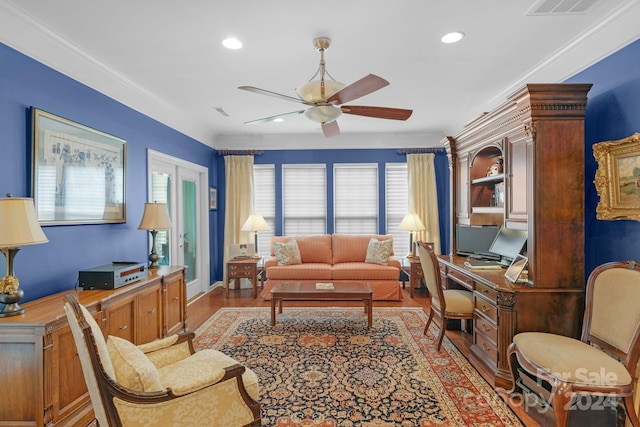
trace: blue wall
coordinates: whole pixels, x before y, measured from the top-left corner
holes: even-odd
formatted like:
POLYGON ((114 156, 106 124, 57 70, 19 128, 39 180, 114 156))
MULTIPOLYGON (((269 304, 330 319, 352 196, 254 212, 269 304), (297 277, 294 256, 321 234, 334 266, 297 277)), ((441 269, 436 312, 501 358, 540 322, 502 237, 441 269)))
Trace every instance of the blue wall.
MULTIPOLYGON (((120 260, 146 261, 148 254, 148 232, 137 229, 147 197, 146 151, 152 149, 210 168, 214 163, 215 150, 117 102, 92 89, 51 69, 0 43, 0 121, 2 154, 0 158, 0 196, 9 193, 17 197, 30 197, 30 150, 31 140, 30 106, 36 107, 121 138, 127 141, 126 195, 127 223, 43 227, 50 243, 24 247, 15 258, 14 269, 21 282, 27 301, 76 286, 77 271, 120 260)), ((4 276, 5 258, 0 256, 0 270, 4 276)), ((215 186, 215 171, 210 170, 210 179, 215 186)), ((217 213, 213 211, 210 220, 213 225, 217 213)))
POLYGON ((592 145, 599 142, 622 139, 640 131, 640 45, 640 39, 566 81, 572 83, 594 83, 588 95, 585 126, 585 271, 587 275, 597 266, 605 262, 635 259, 640 261, 640 222, 629 220, 605 221, 597 220, 595 212, 599 199, 593 182, 597 168, 597 164, 593 156, 592 145))

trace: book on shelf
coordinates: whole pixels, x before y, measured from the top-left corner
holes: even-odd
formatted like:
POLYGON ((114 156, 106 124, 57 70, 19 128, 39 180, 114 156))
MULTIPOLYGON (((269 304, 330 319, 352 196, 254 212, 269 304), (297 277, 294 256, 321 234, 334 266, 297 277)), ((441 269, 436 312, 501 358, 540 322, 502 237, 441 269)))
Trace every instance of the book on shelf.
POLYGON ((316 289, 320 290, 321 289, 330 290, 334 289, 334 287, 333 283, 329 282, 320 282, 316 283, 316 289))

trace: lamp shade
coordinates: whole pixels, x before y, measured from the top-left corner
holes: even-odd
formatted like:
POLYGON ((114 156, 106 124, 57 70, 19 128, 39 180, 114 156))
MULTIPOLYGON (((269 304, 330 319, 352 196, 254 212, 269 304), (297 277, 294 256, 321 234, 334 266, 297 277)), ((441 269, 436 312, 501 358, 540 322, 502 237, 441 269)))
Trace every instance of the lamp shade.
POLYGON ((167 205, 166 203, 155 203, 145 203, 144 213, 138 229, 145 230, 159 230, 170 229, 172 226, 171 221, 169 217, 167 205))
POLYGON ((412 231, 412 232, 416 231, 420 231, 425 229, 425 227, 418 215, 415 213, 411 212, 407 213, 401 222, 398 227, 401 230, 412 231))
POLYGON ((251 214, 247 219, 241 228, 241 231, 263 231, 270 230, 270 228, 262 216, 258 214, 251 214))
POLYGON ((325 101, 346 86, 343 83, 331 80, 313 80, 315 81, 310 81, 296 88, 295 90, 299 97, 305 101, 314 103, 325 101), (324 85, 324 94, 322 91, 324 85))
POLYGON ((0 200, 0 247, 5 248, 16 247, 35 244, 46 243, 48 240, 38 222, 33 201, 31 198, 20 198, 8 196, 0 200))

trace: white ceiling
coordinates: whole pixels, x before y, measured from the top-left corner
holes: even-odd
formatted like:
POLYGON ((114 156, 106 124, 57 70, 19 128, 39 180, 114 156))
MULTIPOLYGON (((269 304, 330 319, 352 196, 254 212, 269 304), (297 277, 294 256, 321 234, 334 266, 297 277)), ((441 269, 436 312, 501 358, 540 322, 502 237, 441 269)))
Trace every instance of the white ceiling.
POLYGON ((272 148, 301 148, 300 140, 305 141, 304 148, 370 148, 438 144, 443 136, 458 133, 467 122, 498 105, 525 83, 560 82, 639 38, 640 0, 549 0, 571 5, 595 3, 586 13, 537 15, 529 13, 543 2, 536 0, 327 0, 320 2, 305 0, 178 1, 160 0, 0 0, 0 41, 105 94, 212 147, 221 149, 272 148), (284 123, 243 124, 247 121, 301 109, 299 104, 236 89, 242 85, 250 85, 295 97, 294 88, 312 78, 317 69, 320 56, 311 43, 318 35, 332 38, 332 45, 325 55, 328 73, 347 85, 371 73, 384 77, 391 85, 348 104, 414 109, 412 117, 407 122, 343 115, 338 120, 343 135, 328 139, 323 138, 320 126, 301 115, 289 116, 284 123), (444 45, 439 37, 452 30, 462 30, 467 36, 458 44, 444 45), (233 51, 222 48, 221 41, 231 35, 243 40, 244 49, 233 51), (222 116, 214 107, 222 107, 230 116, 222 116))

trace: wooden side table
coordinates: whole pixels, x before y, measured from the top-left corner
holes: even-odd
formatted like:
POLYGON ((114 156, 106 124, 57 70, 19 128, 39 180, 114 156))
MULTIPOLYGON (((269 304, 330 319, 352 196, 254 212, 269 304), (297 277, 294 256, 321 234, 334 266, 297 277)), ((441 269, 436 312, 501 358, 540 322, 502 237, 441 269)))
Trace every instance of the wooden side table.
POLYGON ((421 263, 419 257, 406 257, 402 259, 402 280, 403 290, 405 287, 405 281, 408 275, 408 279, 410 291, 410 297, 414 298, 415 287, 420 287, 422 280, 424 276, 422 269, 421 263), (407 269, 409 270, 407 273, 407 269))
POLYGON ((247 278, 251 280, 253 287, 253 297, 257 299, 258 269, 259 258, 244 258, 242 259, 235 259, 227 261, 227 279, 225 282, 225 294, 227 299, 229 296, 230 281, 234 280, 236 289, 239 289, 239 279, 243 278, 247 278))

